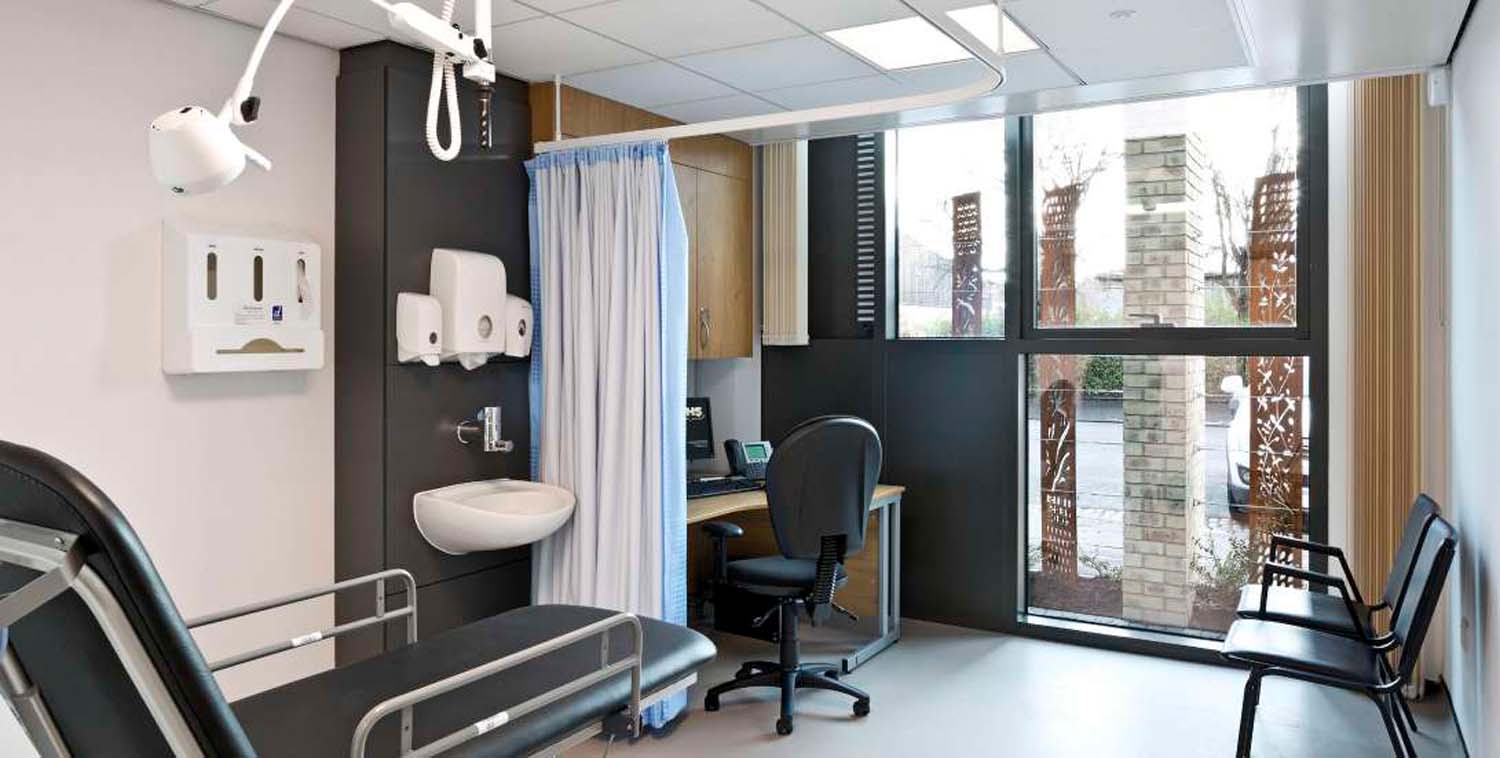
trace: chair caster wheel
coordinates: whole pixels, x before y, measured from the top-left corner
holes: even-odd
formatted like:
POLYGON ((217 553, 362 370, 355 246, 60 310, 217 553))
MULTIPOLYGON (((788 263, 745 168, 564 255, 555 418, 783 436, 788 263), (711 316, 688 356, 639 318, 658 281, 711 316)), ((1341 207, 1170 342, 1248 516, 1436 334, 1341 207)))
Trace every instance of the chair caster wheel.
POLYGON ((860 700, 853 703, 853 712, 856 717, 864 717, 869 715, 870 711, 870 701, 860 700))
POLYGON ((778 734, 783 736, 792 734, 793 730, 793 724, 791 720, 782 718, 777 720, 776 725, 776 730, 778 734))
POLYGON ((715 697, 710 697, 705 699, 704 706, 704 710, 708 712, 715 712, 720 710, 720 705, 719 700, 715 697))

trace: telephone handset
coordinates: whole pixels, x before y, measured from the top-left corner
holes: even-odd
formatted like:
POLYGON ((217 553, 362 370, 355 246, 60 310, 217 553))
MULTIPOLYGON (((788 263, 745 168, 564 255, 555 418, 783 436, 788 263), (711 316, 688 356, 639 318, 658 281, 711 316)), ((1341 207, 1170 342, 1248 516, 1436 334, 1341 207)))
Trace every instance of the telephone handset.
POLYGON ((756 441, 744 443, 734 439, 725 439, 724 444, 726 454, 732 474, 756 480, 764 480, 766 476, 766 468, 772 454, 772 445, 767 441, 756 441))

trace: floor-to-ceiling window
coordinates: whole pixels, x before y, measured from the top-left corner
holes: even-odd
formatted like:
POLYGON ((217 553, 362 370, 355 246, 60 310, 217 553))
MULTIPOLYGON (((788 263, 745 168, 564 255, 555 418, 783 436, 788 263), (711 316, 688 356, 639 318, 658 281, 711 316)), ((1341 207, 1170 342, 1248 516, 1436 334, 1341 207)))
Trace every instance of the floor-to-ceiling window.
POLYGON ((1020 403, 1019 422, 999 449, 1014 457, 1021 481, 999 497, 1017 496, 1018 503, 975 503, 975 507, 1014 507, 1022 537, 1015 552, 1018 621, 1093 625, 1210 638, 1227 628, 1241 585, 1254 580, 1261 560, 1305 561, 1302 555, 1267 555, 1271 534, 1320 535, 1324 529, 1322 425, 1326 342, 1318 325, 1323 237, 1321 88, 1279 88, 1081 109, 1040 116, 905 129, 892 135, 889 186, 894 187, 897 339, 965 338, 1016 366, 1016 377, 996 376, 992 403, 1020 403))

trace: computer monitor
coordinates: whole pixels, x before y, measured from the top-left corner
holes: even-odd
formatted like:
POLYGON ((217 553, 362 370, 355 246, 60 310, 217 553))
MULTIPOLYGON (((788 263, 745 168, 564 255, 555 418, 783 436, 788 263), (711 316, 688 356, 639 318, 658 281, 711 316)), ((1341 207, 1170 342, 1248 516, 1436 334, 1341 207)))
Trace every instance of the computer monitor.
POLYGON ((687 426, 686 456, 688 461, 712 459, 715 457, 715 452, 711 418, 710 402, 708 397, 688 397, 687 402, 687 426))

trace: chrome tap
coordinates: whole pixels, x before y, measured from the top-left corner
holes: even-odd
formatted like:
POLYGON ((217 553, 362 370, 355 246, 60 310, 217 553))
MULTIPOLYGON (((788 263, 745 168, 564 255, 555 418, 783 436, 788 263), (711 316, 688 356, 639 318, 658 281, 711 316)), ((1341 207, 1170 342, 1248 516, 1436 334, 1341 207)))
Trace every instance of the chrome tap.
POLYGON ((497 406, 488 406, 481 409, 474 418, 462 421, 457 424, 457 437, 462 444, 469 445, 475 436, 481 437, 483 452, 511 453, 514 448, 514 442, 501 438, 501 409, 497 406))

